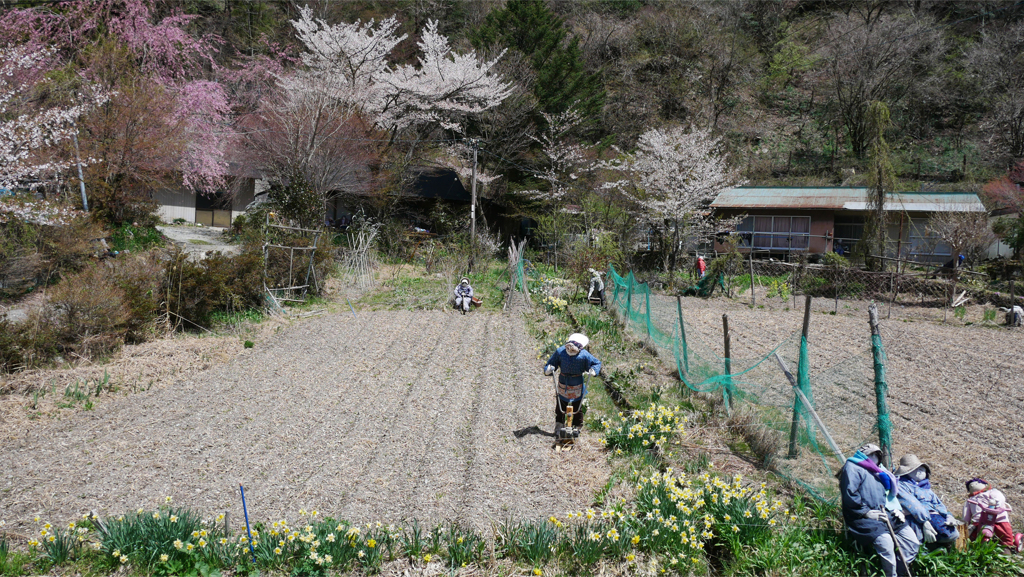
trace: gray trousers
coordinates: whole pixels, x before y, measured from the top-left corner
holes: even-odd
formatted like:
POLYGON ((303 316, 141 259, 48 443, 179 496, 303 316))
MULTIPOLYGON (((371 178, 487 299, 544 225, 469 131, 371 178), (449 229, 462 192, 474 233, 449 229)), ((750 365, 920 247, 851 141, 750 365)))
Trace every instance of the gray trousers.
POLYGON ((472 297, 456 297, 455 302, 457 308, 461 308, 463 311, 467 311, 470 309, 470 305, 472 301, 472 297))
MULTIPOLYGON (((895 550, 891 535, 886 531, 874 540, 873 545, 876 552, 881 558, 881 562, 884 574, 888 577, 896 577, 898 556, 895 550)), ((905 559, 909 563, 915 559, 921 544, 909 523, 896 532, 897 541, 905 559)))

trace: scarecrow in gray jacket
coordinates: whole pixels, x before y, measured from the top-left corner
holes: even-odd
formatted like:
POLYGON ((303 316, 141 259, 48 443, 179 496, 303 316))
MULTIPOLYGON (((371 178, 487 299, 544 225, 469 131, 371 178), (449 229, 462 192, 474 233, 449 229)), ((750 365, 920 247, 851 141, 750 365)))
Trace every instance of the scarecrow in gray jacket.
POLYGON ((899 491, 898 498, 908 515, 908 520, 919 539, 926 543, 946 544, 955 542, 959 537, 957 526, 959 522, 948 510, 931 488, 930 479, 930 467, 913 454, 907 454, 900 459, 900 465, 894 473, 899 479, 899 491))
POLYGON ((898 499, 898 483, 895 476, 880 465, 882 450, 875 444, 866 444, 847 460, 839 474, 839 484, 843 516, 849 535, 864 547, 872 547, 880 557, 884 574, 889 577, 909 574, 909 570, 899 558, 895 546, 899 548, 906 563, 910 563, 916 557, 920 543, 913 529, 907 522, 898 499), (895 544, 887 521, 896 537, 895 544))
POLYGON ((455 307, 461 309, 463 315, 467 313, 472 303, 473 290, 467 277, 462 277, 459 283, 454 290, 455 302, 455 307))

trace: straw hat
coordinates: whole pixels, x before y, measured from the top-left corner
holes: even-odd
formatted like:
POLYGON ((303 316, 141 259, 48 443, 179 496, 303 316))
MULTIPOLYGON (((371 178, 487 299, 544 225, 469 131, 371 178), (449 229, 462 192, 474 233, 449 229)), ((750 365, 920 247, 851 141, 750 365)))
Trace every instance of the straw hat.
POLYGON ((898 477, 909 475, 919 468, 924 467, 925 470, 928 477, 930 477, 930 467, 924 463, 915 455, 911 454, 902 456, 899 462, 899 466, 893 474, 898 477))

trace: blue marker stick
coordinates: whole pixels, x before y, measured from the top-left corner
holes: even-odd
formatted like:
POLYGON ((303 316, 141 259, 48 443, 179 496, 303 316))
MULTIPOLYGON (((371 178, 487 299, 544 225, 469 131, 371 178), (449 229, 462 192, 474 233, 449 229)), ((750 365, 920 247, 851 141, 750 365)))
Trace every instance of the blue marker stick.
POLYGON ((240 488, 243 506, 243 510, 245 518, 248 537, 248 541, 250 550, 253 557, 254 564, 256 563, 256 559, 255 552, 253 546, 252 539, 252 535, 249 523, 246 504, 244 491, 244 487, 240 484, 240 488))

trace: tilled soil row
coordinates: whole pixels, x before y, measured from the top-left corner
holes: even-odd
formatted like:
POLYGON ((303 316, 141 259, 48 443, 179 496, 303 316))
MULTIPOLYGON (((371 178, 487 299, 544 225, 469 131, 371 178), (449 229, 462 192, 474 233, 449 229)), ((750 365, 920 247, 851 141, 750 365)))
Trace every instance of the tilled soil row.
POLYGON ((457 520, 480 528, 505 517, 537 518, 585 507, 607 478, 609 469, 594 437, 587 435, 569 455, 552 452, 552 437, 541 434, 514 435, 535 426, 550 433, 553 419, 551 381, 542 375, 521 317, 473 313, 467 316, 437 312, 373 312, 354 319, 347 313, 306 320, 259 344, 249 355, 175 382, 158 383, 149 391, 100 398, 94 411, 65 412, 60 419, 43 417, 27 430, 8 431, 0 456, 5 465, 0 476, 0 519, 22 524, 36 514, 62 521, 92 509, 107 515, 159 504, 165 495, 210 515, 225 511, 241 516, 237 484, 244 484, 251 514, 259 519, 294 518, 301 507, 357 522, 385 522, 457 520))

